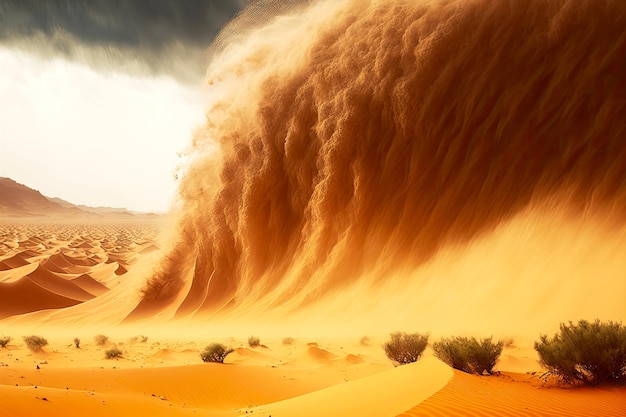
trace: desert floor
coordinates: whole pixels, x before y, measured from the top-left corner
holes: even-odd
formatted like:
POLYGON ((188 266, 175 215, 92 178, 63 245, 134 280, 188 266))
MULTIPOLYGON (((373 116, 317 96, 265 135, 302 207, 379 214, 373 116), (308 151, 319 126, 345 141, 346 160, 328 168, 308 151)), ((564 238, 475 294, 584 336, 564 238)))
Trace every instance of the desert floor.
POLYGON ((132 222, 121 224, 55 224, 16 222, 0 224, 0 335, 13 337, 5 348, 0 348, 0 415, 13 416, 238 416, 245 415, 274 416, 483 416, 487 415, 524 416, 626 416, 626 387, 566 387, 539 379, 541 372, 531 341, 514 340, 505 348, 497 366, 498 374, 490 376, 469 375, 452 369, 433 357, 429 349, 417 363, 394 368, 380 347, 388 335, 341 338, 312 334, 305 337, 291 334, 265 336, 260 333, 261 346, 248 347, 247 334, 208 333, 203 330, 173 333, 116 323, 137 301, 138 280, 132 278, 143 260, 159 250, 159 224, 132 222), (199 353, 211 342, 221 342, 235 349, 222 364, 202 363, 199 353), (50 343, 40 352, 30 352, 21 337, 33 334, 44 336, 50 343), (105 351, 117 346, 122 352, 122 358, 106 359, 105 351), (110 338, 105 345, 96 345, 95 335, 102 333, 110 338), (73 344, 73 337, 81 338, 80 349, 73 344))
POLYGON ((427 353, 416 363, 394 368, 384 356, 377 338, 362 344, 359 340, 317 339, 296 339, 285 345, 281 339, 263 341, 261 346, 250 348, 245 340, 200 338, 192 339, 153 339, 149 337, 112 338, 105 346, 97 346, 93 338, 83 335, 80 349, 75 347, 71 338, 50 338, 43 352, 31 353, 19 337, 0 351, 0 395, 4 415, 11 416, 113 416, 182 416, 193 415, 216 416, 236 416, 250 414, 264 416, 479 416, 483 415, 620 416, 626 413, 626 387, 564 388, 540 381, 530 349, 507 347, 503 353, 498 369, 517 368, 522 364, 536 370, 529 373, 503 371, 494 376, 477 376, 454 371, 427 353), (235 348, 223 364, 202 363, 198 353, 211 341, 222 342, 235 348), (123 353, 123 358, 105 359, 105 351, 116 345, 123 353))

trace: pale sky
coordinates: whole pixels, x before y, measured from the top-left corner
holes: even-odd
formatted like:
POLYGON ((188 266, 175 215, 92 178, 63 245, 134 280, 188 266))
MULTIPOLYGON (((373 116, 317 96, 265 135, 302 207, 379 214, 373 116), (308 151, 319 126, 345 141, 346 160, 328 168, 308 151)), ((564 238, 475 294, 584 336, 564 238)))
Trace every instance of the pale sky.
POLYGON ((180 161, 177 154, 190 143, 193 130, 203 122, 204 109, 201 85, 182 84, 169 77, 139 77, 116 72, 100 73, 83 64, 66 61, 61 58, 45 59, 19 51, 0 47, 0 176, 8 177, 37 190, 50 197, 59 197, 76 204, 121 207, 139 211, 167 211, 175 190, 174 172, 180 161))
POLYGON ((58 197, 75 204, 116 207, 139 211, 168 211, 176 189, 175 172, 181 161, 177 155, 191 143, 193 131, 203 123, 206 104, 202 83, 209 59, 208 48, 219 32, 242 8, 248 0, 169 0, 89 2, 81 0, 1 0, 0 5, 0 177, 8 177, 51 197, 58 197))

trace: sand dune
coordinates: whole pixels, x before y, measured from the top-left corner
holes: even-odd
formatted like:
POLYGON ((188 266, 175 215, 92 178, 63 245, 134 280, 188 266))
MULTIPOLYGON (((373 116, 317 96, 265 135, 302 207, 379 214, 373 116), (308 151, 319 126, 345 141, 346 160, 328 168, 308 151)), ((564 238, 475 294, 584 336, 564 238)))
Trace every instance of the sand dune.
POLYGON ((257 414, 283 416, 316 416, 320 415, 331 416, 394 416, 429 397, 445 386, 452 374, 450 368, 433 358, 427 358, 416 363, 396 368, 371 376, 354 381, 345 383, 291 399, 246 410, 257 414))
POLYGON ((589 388, 567 389, 543 386, 536 375, 505 373, 497 377, 481 377, 469 375, 455 370, 451 382, 438 392, 415 407, 398 416, 402 417, 469 416, 495 415, 500 416, 599 416, 612 417, 626 415, 626 388, 589 388))
MULTIPOLYGON (((173 417, 190 415, 229 416, 249 415, 294 417, 313 416, 477 416, 492 415, 619 416, 625 411, 626 387, 567 389, 543 384, 535 374, 505 372, 497 376, 482 377, 454 371, 428 354, 416 363, 394 368, 384 356, 378 344, 366 347, 347 339, 318 339, 321 347, 310 346, 304 341, 285 346, 276 339, 269 339, 267 348, 246 348, 242 339, 223 339, 224 343, 239 346, 227 359, 225 364, 205 364, 200 361, 199 352, 208 341, 201 338, 150 338, 144 342, 135 337, 113 336, 107 346, 97 347, 89 335, 78 332, 74 336, 83 336, 80 350, 74 347, 70 337, 51 339, 51 345, 41 353, 30 353, 19 339, 0 350, 0 398, 12 398, 3 408, 10 415, 18 417, 42 414, 47 416, 113 415, 128 416, 149 413, 173 417), (104 351, 115 344, 123 351, 123 357, 116 360, 105 360, 104 351), (323 358, 332 356, 333 361, 311 361, 311 348, 324 350, 323 358), (345 359, 351 356, 361 358, 357 363, 345 359)), ((519 351, 511 348, 509 354, 516 355, 519 351)))
POLYGON ((100 297, 123 282, 126 274, 134 268, 133 259, 158 250, 158 245, 154 240, 157 235, 156 223, 138 223, 128 222, 120 224, 68 223, 41 222, 34 224, 26 224, 13 221, 0 223, 0 233, 3 237, 3 250, 0 256, 0 319, 20 314, 41 312, 39 317, 51 314, 54 310, 73 306, 100 297))
MULTIPOLYGON (((256 407, 272 404, 291 398, 301 398, 307 394, 350 381, 357 383, 364 377, 376 378, 379 374, 383 379, 377 383, 385 386, 397 378, 404 381, 409 373, 415 379, 426 374, 419 372, 395 369, 373 348, 375 359, 369 364, 347 366, 336 364, 321 367, 306 361, 293 361, 288 365, 282 365, 284 358, 293 354, 302 357, 310 346, 296 344, 286 347, 272 340, 270 348, 238 348, 237 353, 227 359, 227 364, 202 364, 198 352, 205 344, 200 340, 151 339, 146 343, 125 339, 113 339, 124 350, 124 358, 112 361, 104 359, 103 352, 106 347, 97 347, 85 337, 80 349, 75 349, 68 338, 53 341, 49 353, 29 353, 19 340, 0 350, 0 361, 8 366, 0 373, 0 395, 6 395, 13 399, 8 410, 13 416, 24 416, 43 411, 48 415, 77 416, 93 407, 95 415, 131 415, 154 412, 158 415, 186 415, 194 411, 203 415, 240 415, 256 407), (392 372, 380 374, 381 367, 392 372)), ((439 369, 451 374, 444 365, 439 365, 439 369)), ((329 349, 338 349, 336 340, 329 349)))
POLYGON ((36 282, 26 277, 10 283, 0 283, 0 318, 4 318, 13 315, 48 309, 62 308, 72 306, 80 303, 85 300, 78 300, 54 292, 37 284, 36 282))

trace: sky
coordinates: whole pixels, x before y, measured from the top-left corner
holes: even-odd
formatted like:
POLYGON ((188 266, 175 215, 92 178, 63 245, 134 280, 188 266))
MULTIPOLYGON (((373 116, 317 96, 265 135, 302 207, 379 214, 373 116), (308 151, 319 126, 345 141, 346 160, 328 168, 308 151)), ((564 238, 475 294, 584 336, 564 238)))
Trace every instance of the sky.
POLYGON ((166 0, 132 1, 97 0, 86 2, 79 0, 1 0, 0 12, 0 177, 9 177, 50 197, 58 197, 76 204, 116 207, 139 211, 167 211, 175 194, 177 166, 182 162, 179 155, 190 144, 193 131, 203 123, 206 99, 203 87, 203 74, 210 58, 207 48, 221 28, 241 10, 245 0, 166 0))

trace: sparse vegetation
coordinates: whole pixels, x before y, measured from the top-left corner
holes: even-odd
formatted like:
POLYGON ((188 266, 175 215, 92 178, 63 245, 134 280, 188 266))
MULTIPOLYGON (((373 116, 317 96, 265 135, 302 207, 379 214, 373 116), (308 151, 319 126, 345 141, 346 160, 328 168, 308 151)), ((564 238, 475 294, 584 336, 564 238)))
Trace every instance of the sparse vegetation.
POLYGON ((473 337, 454 337, 452 338, 442 338, 440 341, 433 344, 433 349, 435 356, 452 367, 468 373, 473 373, 481 375, 485 372, 491 374, 504 346, 504 342, 500 341, 493 343, 491 337, 479 341, 473 337))
POLYGON ((362 346, 371 346, 371 341, 369 337, 368 336, 364 336, 359 340, 359 344, 362 346))
POLYGON ((108 336, 101 334, 99 334, 94 337, 95 342, 97 346, 103 346, 107 344, 109 340, 108 336))
POLYGON ((502 340, 504 348, 515 348, 515 341, 513 338, 509 337, 502 340))
POLYGON ((25 336, 23 339, 28 349, 32 351, 33 352, 40 352, 47 344, 48 346, 48 341, 42 337, 40 336, 33 335, 29 336, 25 336))
POLYGON ((138 335, 140 336, 135 336, 130 339, 130 342, 133 343, 146 343, 148 339, 148 337, 143 335, 138 335))
POLYGON ((0 347, 5 348, 8 343, 12 340, 12 338, 7 336, 4 336, 0 338, 0 347))
POLYGON ((73 340, 73 342, 76 348, 80 348, 80 344, 81 342, 80 338, 75 337, 73 340))
POLYGON ((291 337, 286 337, 285 339, 284 337, 282 341, 283 345, 292 345, 295 341, 295 339, 291 337))
POLYGON ((416 361, 420 358, 428 343, 429 334, 425 334, 415 333, 409 334, 401 332, 391 333, 391 339, 382 345, 387 356, 396 366, 411 363, 416 361))
POLYGON ((212 343, 206 347, 204 351, 200 355, 204 362, 208 362, 223 363, 223 362, 229 353, 233 352, 233 349, 229 348, 222 344, 218 343, 212 343))
POLYGON ((568 324, 560 323, 560 331, 551 338, 546 335, 540 335, 540 342, 535 342, 534 348, 539 354, 541 363, 548 371, 541 377, 545 379, 554 376, 566 383, 582 382, 589 385, 617 383, 626 383, 626 328, 620 323, 611 322, 603 323, 598 320, 592 323, 581 319, 576 325, 571 320, 568 324))
POLYGON ((105 357, 108 359, 114 359, 122 357, 122 351, 116 347, 114 347, 105 351, 105 357))
POLYGON ((258 337, 254 336, 250 336, 248 339, 248 345, 253 348, 256 347, 260 346, 260 340, 258 337))

